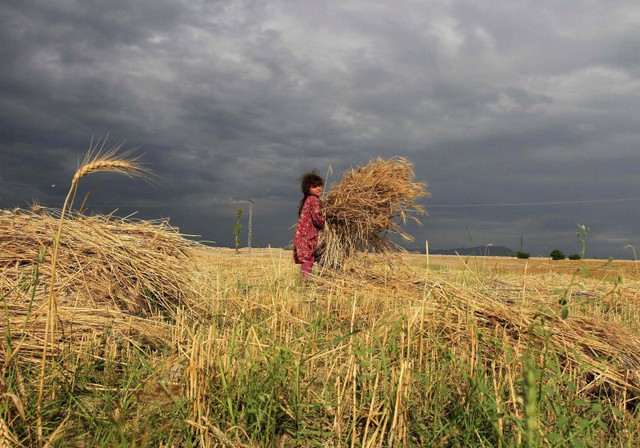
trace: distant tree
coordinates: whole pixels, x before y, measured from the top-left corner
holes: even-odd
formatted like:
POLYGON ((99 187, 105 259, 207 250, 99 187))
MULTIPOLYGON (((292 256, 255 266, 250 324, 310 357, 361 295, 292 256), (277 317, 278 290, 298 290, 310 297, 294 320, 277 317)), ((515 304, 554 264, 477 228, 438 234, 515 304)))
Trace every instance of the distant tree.
POLYGON ((577 254, 572 254, 568 256, 568 259, 571 260, 581 260, 582 258, 582 256, 581 255, 576 253, 577 254))
POLYGON ((562 251, 558 249, 554 249, 550 254, 549 257, 553 260, 563 260, 565 259, 565 255, 562 251))
POLYGON ((238 208, 236 216, 236 220, 233 231, 235 238, 235 251, 236 255, 239 251, 240 241, 240 236, 243 229, 243 228, 240 222, 243 212, 243 210, 238 208))
POLYGON ((516 255, 518 259, 529 259, 530 255, 530 254, 521 250, 522 251, 518 251, 516 255))

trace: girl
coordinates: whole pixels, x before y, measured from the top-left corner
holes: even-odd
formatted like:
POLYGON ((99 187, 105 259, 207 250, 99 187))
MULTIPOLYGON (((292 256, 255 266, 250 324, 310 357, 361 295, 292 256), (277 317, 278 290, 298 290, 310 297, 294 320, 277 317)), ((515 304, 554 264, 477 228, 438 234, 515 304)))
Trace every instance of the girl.
POLYGON ((312 270, 316 257, 316 249, 319 231, 324 228, 325 221, 321 211, 321 202, 319 198, 323 195, 323 180, 318 174, 317 169, 304 174, 300 177, 301 189, 304 196, 300 203, 298 212, 299 216, 294 238, 294 258, 295 262, 302 265, 301 268, 304 280, 306 281, 312 270))

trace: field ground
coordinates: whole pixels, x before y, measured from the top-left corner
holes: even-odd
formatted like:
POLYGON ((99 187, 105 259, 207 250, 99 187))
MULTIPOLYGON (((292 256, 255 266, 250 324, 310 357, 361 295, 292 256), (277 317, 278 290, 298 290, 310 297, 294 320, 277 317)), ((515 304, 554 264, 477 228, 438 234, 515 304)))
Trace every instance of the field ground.
MULTIPOLYGON (((549 273, 567 274, 572 275, 578 268, 587 268, 591 277, 612 279, 618 276, 625 276, 640 278, 640 262, 625 260, 588 259, 582 260, 563 260, 555 261, 548 258, 538 258, 520 259, 511 257, 435 255, 413 254, 405 254, 401 258, 409 264, 424 267, 428 264, 431 270, 438 270, 442 269, 457 270, 477 269, 479 266, 483 269, 490 269, 503 274, 507 273, 524 274, 525 270, 528 274, 549 273)), ((273 257, 292 258, 291 251, 279 248, 252 248, 242 247, 237 255, 252 257, 273 257)), ((203 250, 212 255, 235 255, 235 250, 230 248, 218 248, 210 247, 203 250)))
MULTIPOLYGON (((574 260, 562 260, 556 261, 546 258, 539 258, 521 259, 509 257, 483 257, 440 255, 429 255, 430 269, 438 269, 444 267, 448 269, 474 269, 481 265, 483 269, 490 269, 503 274, 507 273, 520 274, 524 275, 525 271, 529 274, 549 273, 566 274, 572 275, 577 269, 586 268, 589 272, 589 276, 601 279, 614 279, 619 276, 638 278, 640 266, 639 262, 624 260, 606 260, 596 259, 574 260)), ((426 266, 427 257, 423 255, 410 254, 403 257, 408 263, 426 266)))
MULTIPOLYGON (((118 333, 115 327, 102 329, 80 349, 70 348, 47 372, 47 399, 42 409, 44 433, 53 446, 232 446, 249 447, 536 446, 640 446, 640 338, 637 266, 634 262, 521 260, 499 257, 466 257, 407 255, 393 261, 372 256, 354 261, 340 274, 325 272, 303 285, 290 251, 279 249, 247 249, 203 248, 196 251, 187 270, 196 294, 197 306, 180 308, 171 316, 162 316, 166 336, 161 344, 147 345, 134 336, 118 333)), ((38 369, 28 362, 4 364, 1 384, 5 391, 0 416, 25 447, 46 445, 35 435, 38 369)))
MULTIPOLYGON (((287 327, 323 321, 323 340, 349 338, 349 343, 328 351, 334 358, 334 363, 314 365, 307 373, 322 403, 333 402, 352 409, 352 416, 341 423, 333 412, 310 418, 333 430, 314 442, 334 446, 354 442, 372 446, 395 446, 391 433, 372 435, 359 426, 360 417, 381 432, 386 418, 406 418, 403 423, 386 422, 387 429, 398 433, 403 445, 488 446, 512 445, 547 446, 635 446, 639 441, 636 403, 639 381, 638 322, 640 315, 638 264, 628 261, 586 260, 582 261, 488 257, 431 256, 408 254, 391 263, 372 256, 358 263, 344 276, 321 275, 300 291, 296 265, 291 264, 291 251, 271 249, 244 249, 237 255, 226 249, 209 249, 205 258, 213 262, 255 294, 256 306, 265 312, 264 322, 274 320, 287 327), (529 368, 533 370, 538 391, 547 389, 548 395, 537 397, 540 434, 527 434, 525 378, 529 368), (286 277, 292 289, 275 295, 281 302, 260 303, 259 285, 277 283, 278 275, 267 274, 275 271, 286 277), (479 421, 460 422, 449 397, 471 414, 475 405, 486 406, 479 421), (387 363, 386 398, 372 384, 380 380, 385 350, 396 350, 387 363), (407 402, 397 402, 403 366, 413 371, 405 391, 407 402), (484 423, 493 428, 490 435, 468 435, 484 423), (475 395, 474 387, 487 380, 488 395, 475 395), (433 381, 441 382, 434 388, 448 397, 428 394, 434 387, 433 381), (547 355, 540 355, 541 343, 548 348, 547 355), (626 417, 618 420, 619 409, 625 409, 626 417), (354 395, 348 398, 343 395, 352 386, 354 395), (529 356, 535 360, 531 367, 524 360, 529 356), (430 427, 419 436, 421 424, 430 427), (377 412, 370 408, 379 399, 377 412), (590 426, 585 433, 577 428, 590 426), (560 319, 565 310, 568 318, 560 319), (439 398, 448 404, 436 403, 439 398)), ((297 331, 287 330, 284 345, 302 355, 305 350, 287 338, 297 331)), ((315 345, 305 335, 296 343, 315 345)))

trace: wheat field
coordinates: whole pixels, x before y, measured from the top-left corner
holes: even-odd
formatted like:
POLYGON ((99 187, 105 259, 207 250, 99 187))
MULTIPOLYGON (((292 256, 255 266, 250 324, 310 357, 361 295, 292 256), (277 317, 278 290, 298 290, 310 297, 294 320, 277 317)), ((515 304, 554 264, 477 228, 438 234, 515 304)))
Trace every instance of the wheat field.
MULTIPOLYGON (((179 250, 178 264, 165 273, 158 271, 171 251, 153 261, 131 253, 132 268, 148 286, 107 289, 114 299, 128 293, 130 301, 85 302, 81 278, 72 274, 55 294, 62 299, 64 287, 75 284, 75 294, 66 294, 59 304, 56 340, 49 347, 41 406, 38 410, 42 321, 46 315, 47 271, 47 253, 41 254, 39 270, 20 262, 4 268, 3 301, 4 309, 0 414, 4 443, 14 446, 367 446, 636 446, 640 441, 638 412, 640 348, 637 264, 632 262, 522 260, 494 257, 456 257, 416 255, 355 257, 338 273, 325 270, 305 285, 289 251, 271 248, 234 250, 193 245, 179 250), (171 290, 153 293, 170 283, 171 290), (25 307, 31 296, 31 315, 25 307)), ((97 249, 83 249, 70 258, 61 250, 57 272, 74 272, 66 263, 80 263, 92 272, 104 272, 78 256, 97 249)), ((125 222, 120 234, 137 247, 142 245, 125 222)), ((157 244, 161 239, 143 222, 143 235, 157 244)), ((95 234, 100 222, 78 220, 95 234)), ((90 291, 102 291, 94 281, 90 291)))
POLYGON ((638 443, 636 402, 638 394, 638 280, 635 263, 598 261, 560 264, 540 260, 431 256, 408 255, 390 262, 387 258, 368 256, 351 273, 317 276, 310 285, 301 285, 289 251, 265 250, 237 257, 211 249, 200 254, 205 296, 213 297, 211 314, 218 317, 214 326, 195 338, 191 328, 183 339, 193 341, 181 351, 194 354, 186 368, 195 415, 202 443, 259 446, 556 446, 578 445, 633 446, 638 443), (570 315, 561 320, 559 301, 564 296, 570 315), (211 396, 220 398, 211 406, 211 396))

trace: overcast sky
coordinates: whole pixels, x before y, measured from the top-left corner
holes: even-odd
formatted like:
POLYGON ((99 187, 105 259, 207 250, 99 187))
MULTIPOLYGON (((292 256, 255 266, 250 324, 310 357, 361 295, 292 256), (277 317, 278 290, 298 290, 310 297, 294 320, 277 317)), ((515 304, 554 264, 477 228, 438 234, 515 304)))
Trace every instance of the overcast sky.
POLYGON ((158 176, 153 184, 106 173, 83 178, 80 192, 90 209, 149 219, 167 218, 184 233, 225 246, 232 245, 235 212, 253 198, 253 246, 285 246, 291 239, 299 196, 298 175, 314 167, 324 175, 332 165, 329 186, 351 167, 377 157, 403 156, 414 162, 417 179, 428 183, 432 197, 423 202, 429 213, 421 227, 409 227, 421 248, 427 238, 432 249, 497 244, 519 250, 522 238, 525 250, 536 256, 560 247, 567 254, 578 252, 577 224, 588 225, 587 256, 634 258, 628 244, 640 249, 640 4, 636 1, 277 1, 138 0, 134 1, 19 0, 0 5, 0 208, 26 207, 33 202, 60 209, 72 176, 93 137, 109 135, 109 142, 138 147, 144 163, 158 176))

